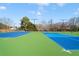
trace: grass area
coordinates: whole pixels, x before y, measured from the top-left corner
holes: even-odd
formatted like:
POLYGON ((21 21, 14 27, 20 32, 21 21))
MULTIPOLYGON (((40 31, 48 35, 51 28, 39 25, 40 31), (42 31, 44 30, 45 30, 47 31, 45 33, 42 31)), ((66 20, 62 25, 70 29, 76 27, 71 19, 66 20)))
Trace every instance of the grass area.
POLYGON ((72 54, 71 54, 64 52, 62 47, 61 47, 56 43, 43 34, 44 33, 38 32, 31 32, 27 34, 19 37, 13 38, 0 38, 0 56, 62 56, 75 55, 79 55, 79 51, 72 51, 72 54))
POLYGON ((79 32, 58 32, 60 33, 67 34, 75 36, 79 36, 79 32))

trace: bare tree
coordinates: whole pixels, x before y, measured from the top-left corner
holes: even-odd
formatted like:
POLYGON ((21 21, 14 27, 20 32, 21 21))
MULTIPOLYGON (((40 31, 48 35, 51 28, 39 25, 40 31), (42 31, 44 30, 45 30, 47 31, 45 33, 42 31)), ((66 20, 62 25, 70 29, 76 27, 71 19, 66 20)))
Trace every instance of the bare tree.
POLYGON ((70 19, 69 22, 70 30, 72 31, 76 31, 77 30, 76 27, 77 29, 76 24, 76 17, 74 17, 70 19))

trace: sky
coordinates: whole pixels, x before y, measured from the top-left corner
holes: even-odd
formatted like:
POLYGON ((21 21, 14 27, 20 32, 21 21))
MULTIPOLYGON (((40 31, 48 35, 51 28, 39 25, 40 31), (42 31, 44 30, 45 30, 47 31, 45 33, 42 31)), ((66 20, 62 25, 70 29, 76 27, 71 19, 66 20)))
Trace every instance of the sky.
POLYGON ((0 3, 0 18, 4 18, 5 17, 11 19, 11 23, 14 25, 19 26, 20 22, 20 19, 21 21, 22 17, 27 16, 30 20, 30 21, 34 23, 34 19, 36 19, 36 23, 44 23, 45 21, 45 23, 51 20, 52 18, 53 22, 54 23, 61 22, 63 18, 65 21, 69 21, 67 20, 71 18, 79 15, 79 4, 77 3, 0 3))

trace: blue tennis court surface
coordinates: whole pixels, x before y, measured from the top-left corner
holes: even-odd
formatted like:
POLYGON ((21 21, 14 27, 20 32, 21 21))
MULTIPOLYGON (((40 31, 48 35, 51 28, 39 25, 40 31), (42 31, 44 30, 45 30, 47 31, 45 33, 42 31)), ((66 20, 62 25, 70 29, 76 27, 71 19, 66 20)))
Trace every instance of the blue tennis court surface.
POLYGON ((49 38, 53 40, 62 47, 67 50, 79 50, 79 37, 78 36, 74 36, 62 34, 56 33, 44 33, 45 35, 49 37, 49 38))
POLYGON ((0 38, 11 38, 20 36, 26 34, 28 32, 7 32, 5 33, 0 33, 0 38))

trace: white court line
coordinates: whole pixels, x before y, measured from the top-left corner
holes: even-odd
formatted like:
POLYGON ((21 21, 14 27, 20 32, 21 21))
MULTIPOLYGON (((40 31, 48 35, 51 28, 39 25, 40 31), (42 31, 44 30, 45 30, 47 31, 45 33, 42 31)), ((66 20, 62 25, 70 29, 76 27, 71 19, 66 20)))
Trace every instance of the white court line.
POLYGON ((63 50, 63 51, 68 53, 71 54, 72 52, 68 50, 64 49, 63 50))
POLYGON ((79 41, 79 39, 75 39, 72 37, 65 37, 67 38, 75 41, 79 41))

